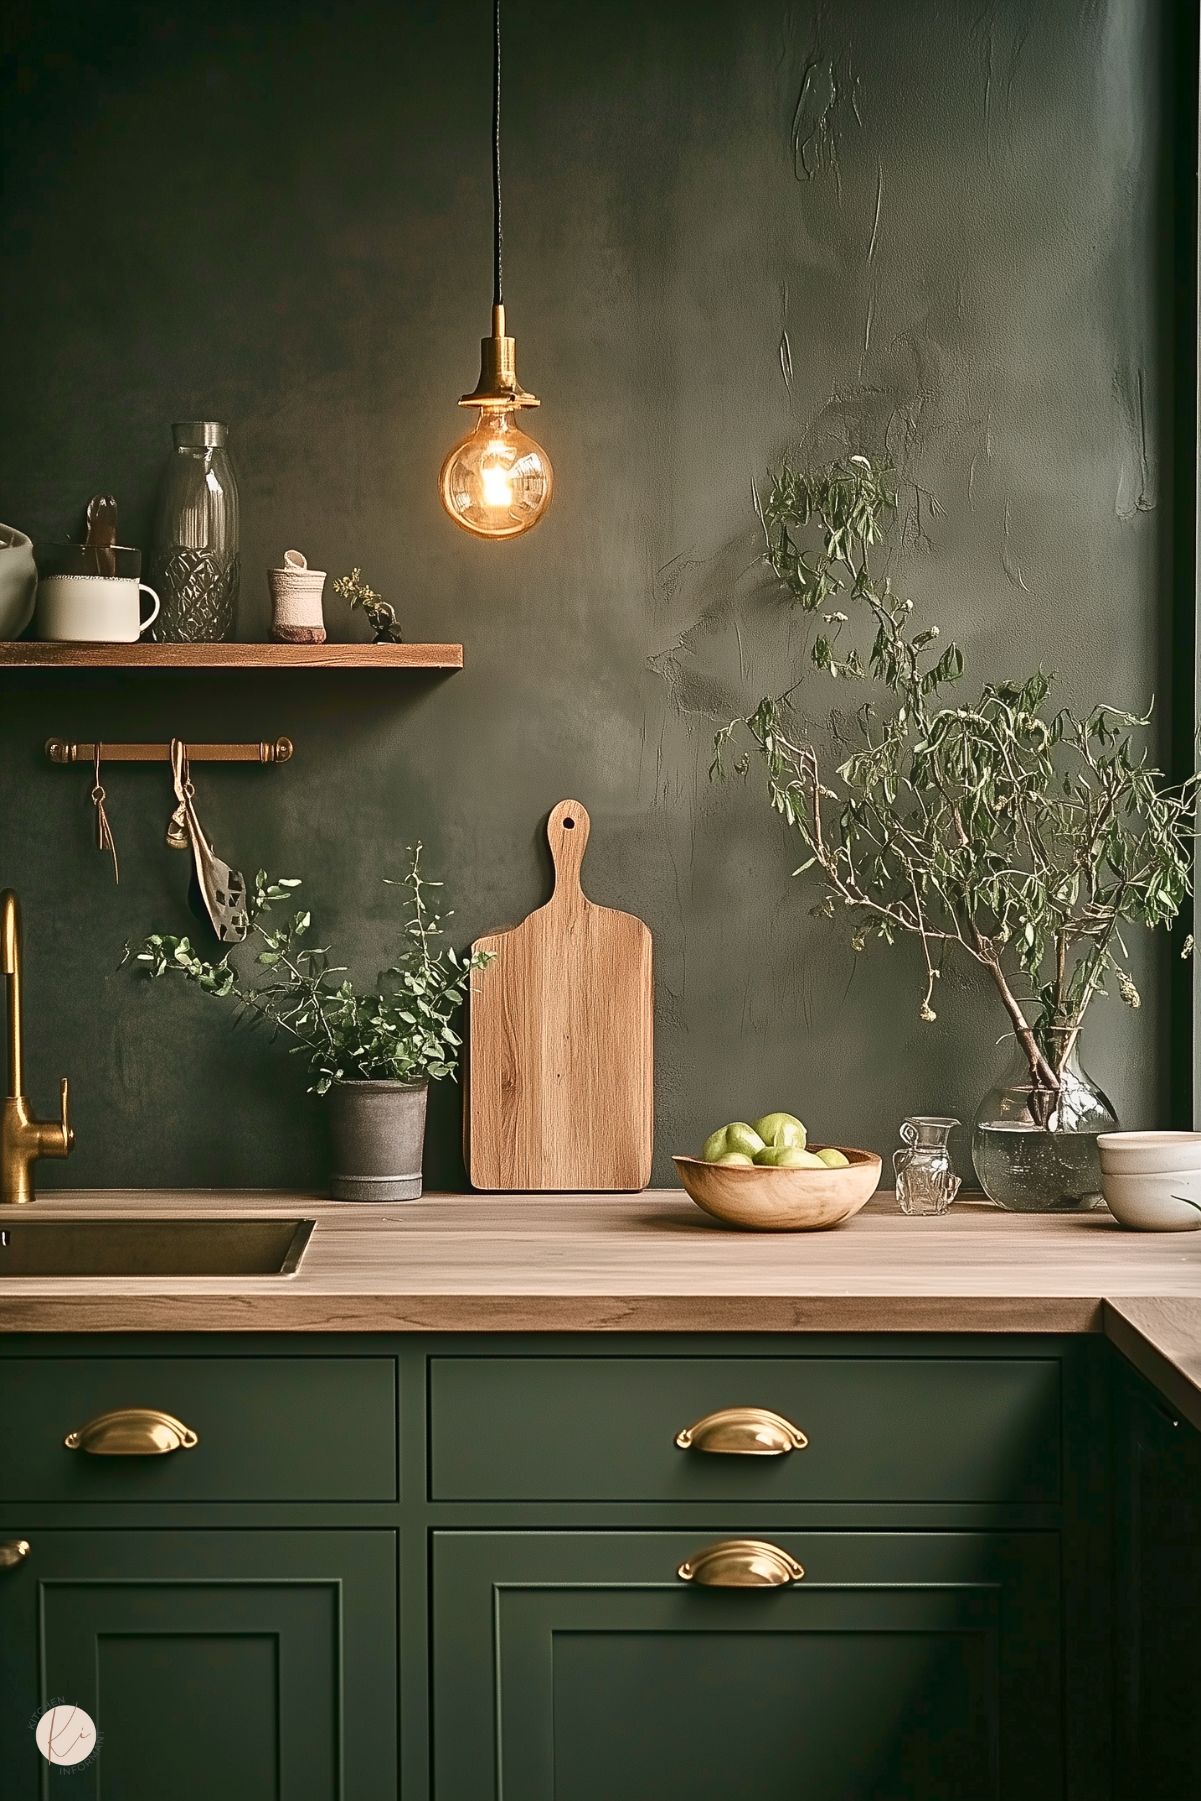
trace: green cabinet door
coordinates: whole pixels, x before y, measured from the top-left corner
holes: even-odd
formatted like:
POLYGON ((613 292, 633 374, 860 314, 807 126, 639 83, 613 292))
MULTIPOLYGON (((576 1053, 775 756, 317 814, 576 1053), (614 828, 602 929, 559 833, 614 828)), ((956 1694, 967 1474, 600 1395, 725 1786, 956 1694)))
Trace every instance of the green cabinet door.
POLYGON ((71 1801, 390 1801, 397 1799, 396 1543, 390 1531, 39 1530, 27 1524, 0 1534, 5 1542, 24 1538, 31 1548, 23 1564, 0 1570, 0 1791, 8 1801, 29 1801, 60 1791, 67 1772, 53 1772, 38 1751, 33 1728, 40 1713, 53 1702, 83 1708, 96 1722, 101 1740, 94 1761, 72 1772, 71 1801))
POLYGON ((695 1533, 443 1533, 434 1540, 434 1764, 436 1801, 752 1801, 1060 1801, 1062 1794, 1058 1537, 1052 1533, 772 1533, 771 1538, 806 1568, 803 1581, 782 1589, 698 1588, 678 1580, 677 1567, 707 1542, 695 1533))
POLYGON ((1201 1435, 1142 1383, 1131 1379, 1120 1384, 1117 1406, 1115 1545, 1116 1552, 1117 1772, 1114 1801, 1181 1801, 1201 1795, 1201 1714, 1197 1694, 1197 1648, 1201 1625, 1201 1435))

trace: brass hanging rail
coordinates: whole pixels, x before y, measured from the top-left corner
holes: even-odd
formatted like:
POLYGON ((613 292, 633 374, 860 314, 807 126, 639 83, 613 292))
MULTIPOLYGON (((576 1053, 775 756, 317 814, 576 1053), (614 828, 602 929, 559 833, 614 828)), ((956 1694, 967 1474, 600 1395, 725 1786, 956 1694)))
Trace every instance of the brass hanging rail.
MULTIPOLYGON (((286 736, 256 743, 188 743, 186 749, 190 762, 228 762, 268 764, 284 763, 292 760, 294 743, 286 736)), ((165 743, 112 743, 102 740, 99 749, 102 762, 167 762, 170 758, 170 745, 165 743)), ((45 744, 46 755, 52 763, 63 765, 93 763, 97 750, 96 743, 67 741, 51 738, 45 744)))

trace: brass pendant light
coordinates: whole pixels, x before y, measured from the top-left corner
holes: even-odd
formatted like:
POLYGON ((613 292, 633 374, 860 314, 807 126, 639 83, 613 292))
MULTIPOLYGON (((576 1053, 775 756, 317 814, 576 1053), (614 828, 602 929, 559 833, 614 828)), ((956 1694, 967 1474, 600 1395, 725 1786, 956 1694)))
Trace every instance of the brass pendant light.
POLYGON ((452 520, 474 535, 487 539, 511 538, 530 530, 545 513, 552 494, 553 474, 547 453, 516 423, 522 410, 539 406, 537 398, 522 388, 516 375, 515 340, 507 335, 503 294, 503 248, 500 163, 501 46, 501 0, 494 0, 494 66, 492 160, 494 216, 494 286, 491 335, 481 341, 481 372, 475 390, 460 397, 459 406, 478 408, 478 419, 472 430, 453 446, 442 465, 439 482, 442 503, 452 520))

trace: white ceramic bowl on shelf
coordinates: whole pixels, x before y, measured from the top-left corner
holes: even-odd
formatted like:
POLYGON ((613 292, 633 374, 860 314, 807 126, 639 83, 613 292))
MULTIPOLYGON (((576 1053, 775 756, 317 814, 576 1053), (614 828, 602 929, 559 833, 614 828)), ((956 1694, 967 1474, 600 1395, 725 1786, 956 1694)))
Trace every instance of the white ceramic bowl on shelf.
POLYGON ((1135 1230, 1182 1231, 1201 1229, 1201 1132, 1119 1132, 1100 1135, 1098 1141, 1102 1174, 1102 1188, 1109 1210, 1120 1223, 1135 1230))

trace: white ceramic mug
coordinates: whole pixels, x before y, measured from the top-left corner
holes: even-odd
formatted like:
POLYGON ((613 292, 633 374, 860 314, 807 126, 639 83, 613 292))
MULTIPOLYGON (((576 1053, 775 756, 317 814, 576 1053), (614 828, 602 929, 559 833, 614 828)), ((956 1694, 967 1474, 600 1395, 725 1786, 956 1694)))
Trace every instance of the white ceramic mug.
POLYGON ((37 636, 45 641, 135 643, 158 615, 161 603, 155 591, 132 575, 52 574, 43 576, 38 585, 35 616, 37 636), (154 603, 148 617, 141 617, 141 596, 144 592, 154 603))

